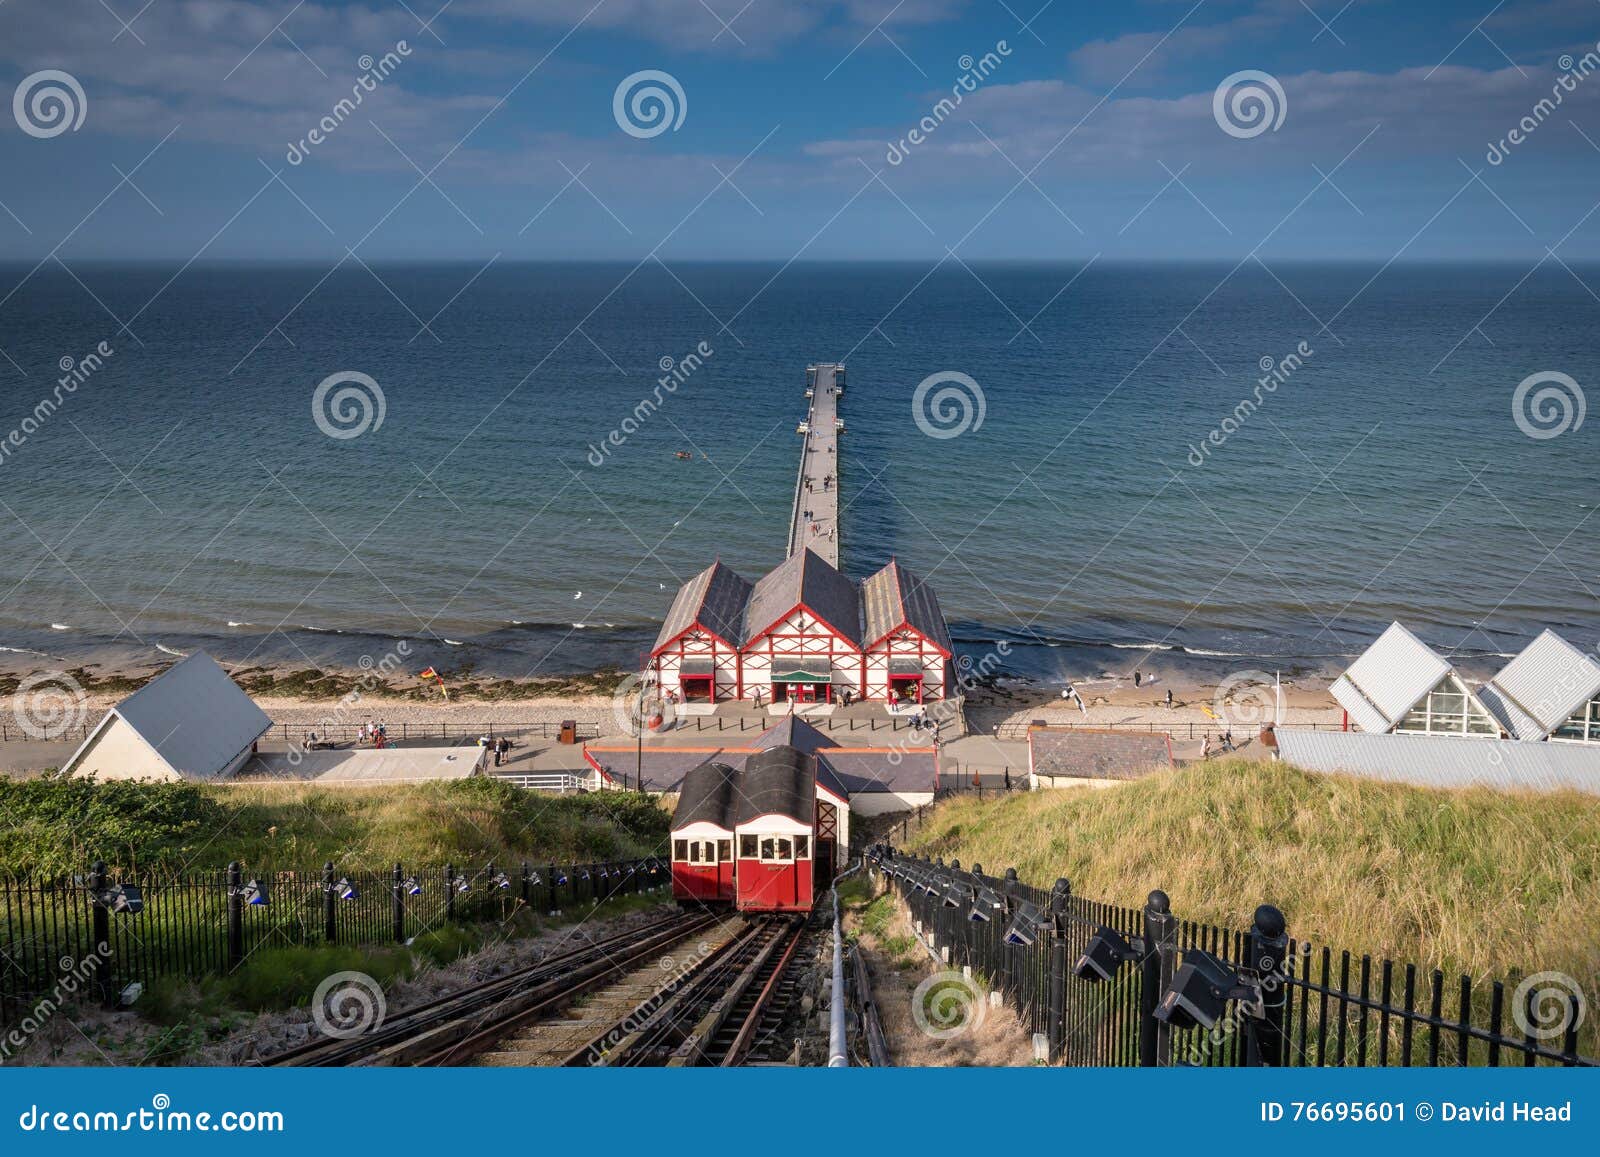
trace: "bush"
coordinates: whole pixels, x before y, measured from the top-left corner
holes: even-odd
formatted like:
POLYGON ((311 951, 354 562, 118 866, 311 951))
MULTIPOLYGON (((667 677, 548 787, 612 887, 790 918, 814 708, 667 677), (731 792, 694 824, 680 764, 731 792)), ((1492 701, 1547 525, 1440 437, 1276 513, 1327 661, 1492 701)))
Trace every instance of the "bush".
POLYGON ((22 781, 0 779, 0 815, 6 818, 0 830, 0 871, 49 875, 83 872, 93 859, 148 867, 185 861, 229 821, 231 812, 200 786, 191 783, 97 782, 89 780, 38 779, 22 781))

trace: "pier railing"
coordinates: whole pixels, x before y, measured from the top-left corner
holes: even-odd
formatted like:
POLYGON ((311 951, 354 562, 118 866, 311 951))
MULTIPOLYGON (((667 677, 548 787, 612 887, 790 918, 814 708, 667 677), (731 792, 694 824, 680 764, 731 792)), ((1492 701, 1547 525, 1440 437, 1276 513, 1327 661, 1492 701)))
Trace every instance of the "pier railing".
MULTIPOLYGON (((1220 739, 1224 734, 1235 731, 1246 737, 1253 735, 1259 728, 1255 725, 1231 725, 1225 721, 1194 721, 1092 722, 1079 719, 1052 719, 1041 717, 1024 721, 1009 721, 996 725, 990 732, 995 738, 1005 740, 1026 740, 1030 731, 1036 729, 1105 731, 1112 730, 1154 734, 1167 734, 1176 739, 1200 740, 1206 738, 1220 739)), ((1276 725, 1277 730, 1309 730, 1338 731, 1346 729, 1341 722, 1282 722, 1276 725)))
POLYGON ((612 899, 666 887, 670 873, 664 857, 579 864, 394 866, 386 871, 348 871, 328 862, 321 869, 245 873, 237 862, 224 870, 118 874, 99 862, 75 877, 43 879, 0 875, 0 1027, 39 1019, 40 1002, 75 1003, 136 1004, 140 990, 160 980, 223 974, 239 969, 257 949, 330 944, 376 946, 402 943, 453 924, 506 923, 525 912, 541 915, 587 908, 612 899))
POLYGON ((872 878, 886 883, 908 906, 919 939, 951 971, 945 984, 930 991, 947 1013, 955 999, 975 1018, 997 991, 1034 1035, 1035 1055, 1054 1064, 1127 1067, 1600 1066, 1600 1029, 1589 1021, 1577 980, 1557 973, 1529 969, 1492 982, 1311 944, 1290 935, 1284 915, 1269 904, 1257 908, 1251 928, 1242 931, 1180 919, 1165 893, 1153 890, 1142 909, 1101 903, 1074 894, 1066 879, 1045 890, 1022 882, 1013 868, 992 876, 975 863, 969 869, 875 845, 866 852, 872 878))

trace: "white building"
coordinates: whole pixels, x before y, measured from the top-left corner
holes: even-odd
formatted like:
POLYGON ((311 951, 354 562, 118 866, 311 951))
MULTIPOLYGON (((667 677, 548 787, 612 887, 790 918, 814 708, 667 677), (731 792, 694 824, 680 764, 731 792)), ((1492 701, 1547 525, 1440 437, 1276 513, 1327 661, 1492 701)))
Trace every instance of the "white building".
POLYGON ((1378 734, 1397 733, 1499 738, 1504 728, 1452 665, 1396 621, 1329 688, 1351 721, 1363 731, 1378 734))
POLYGON ((1482 701, 1502 720, 1508 732, 1517 739, 1600 744, 1600 663, 1556 633, 1546 629, 1479 691, 1482 701))
POLYGON ((234 774, 251 756, 255 742, 271 727, 271 720, 208 654, 199 651, 178 663, 112 708, 63 767, 61 776, 105 780, 213 780, 234 774))

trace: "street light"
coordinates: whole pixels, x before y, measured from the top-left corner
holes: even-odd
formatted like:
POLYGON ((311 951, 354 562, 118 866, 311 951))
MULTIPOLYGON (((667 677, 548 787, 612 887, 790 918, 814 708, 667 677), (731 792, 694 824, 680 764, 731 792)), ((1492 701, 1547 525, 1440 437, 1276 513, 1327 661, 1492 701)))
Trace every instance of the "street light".
POLYGON ((1138 958, 1140 951, 1134 944, 1112 928, 1101 926, 1072 970, 1075 976, 1092 984, 1111 980, 1123 964, 1138 958))
POLYGON ((402 885, 403 890, 409 895, 414 896, 421 894, 422 888, 419 881, 414 875, 405 879, 402 885))
POLYGON ((246 905, 257 906, 267 906, 269 902, 268 887, 257 879, 252 879, 243 886, 240 893, 246 905))
POLYGON ((1015 947, 1029 947, 1035 944, 1045 924, 1038 905, 1028 901, 1018 901, 1011 923, 1007 928, 1004 937, 1005 943, 1015 947))
POLYGON ((1253 981, 1231 968, 1216 956, 1197 949, 1190 949, 1183 952, 1183 962, 1154 1013, 1156 1019, 1179 1029, 1200 1027, 1210 1030, 1221 1017, 1229 1000, 1259 1001, 1261 991, 1253 981))
POLYGON ((332 886, 339 899, 347 901, 354 900, 359 897, 359 890, 346 878, 341 878, 332 886))
POLYGON ((108 886, 94 894, 95 904, 112 912, 133 915, 141 913, 143 906, 142 890, 136 885, 123 883, 108 886))

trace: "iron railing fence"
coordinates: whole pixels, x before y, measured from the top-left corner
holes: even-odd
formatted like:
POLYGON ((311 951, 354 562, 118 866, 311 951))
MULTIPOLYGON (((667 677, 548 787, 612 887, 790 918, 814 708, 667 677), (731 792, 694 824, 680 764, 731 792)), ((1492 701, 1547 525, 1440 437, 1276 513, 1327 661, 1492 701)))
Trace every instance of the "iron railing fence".
POLYGON ((666 886, 670 878, 665 858, 560 865, 544 863, 474 868, 445 865, 410 870, 397 863, 390 871, 343 871, 330 863, 318 870, 245 874, 237 863, 224 870, 117 874, 96 863, 84 876, 48 879, 0 876, 0 1027, 27 1016, 40 1000, 92 990, 95 997, 115 1004, 133 986, 173 977, 196 978, 233 971, 259 949, 328 944, 367 945, 401 943, 450 924, 505 923, 524 910, 543 915, 666 886), (126 910, 135 895, 138 911, 126 910))
MULTIPOLYGON (((1091 722, 1068 719, 1037 718, 1030 720, 1012 720, 995 725, 991 732, 994 738, 1005 740, 1027 740, 1029 731, 1036 729, 1106 731, 1125 731, 1137 733, 1168 734, 1173 738, 1195 740, 1210 738, 1218 740, 1236 729, 1225 722, 1187 721, 1157 722, 1153 721, 1137 722, 1125 721, 1091 722)), ((1341 721, 1295 721, 1275 724, 1278 730, 1340 731, 1346 729, 1341 721)), ((1254 729, 1240 728, 1234 738, 1237 744, 1252 738, 1254 729)))
POLYGON ((951 969, 966 970, 975 982, 972 998, 997 991, 1035 1036, 1036 1050, 1057 1064, 1103 1066, 1600 1066, 1600 1032, 1587 1018, 1579 981, 1548 971, 1526 974, 1519 983, 1446 978, 1443 972, 1316 946, 1288 935, 1282 913, 1264 904, 1246 932, 1177 918, 1163 892, 1152 892, 1143 910, 1104 904, 1075 895, 1065 879, 1046 890, 1024 884, 1012 869, 1000 876, 907 854, 882 844, 867 849, 868 866, 904 900, 923 939, 951 969))

